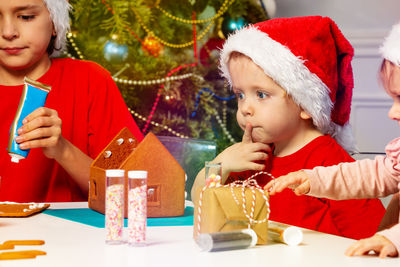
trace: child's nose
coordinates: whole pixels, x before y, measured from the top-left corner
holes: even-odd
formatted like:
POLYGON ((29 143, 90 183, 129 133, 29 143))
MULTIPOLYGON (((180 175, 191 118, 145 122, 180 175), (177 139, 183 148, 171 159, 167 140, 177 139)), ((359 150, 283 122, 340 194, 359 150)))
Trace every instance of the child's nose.
POLYGON ((393 103, 393 104, 388 113, 389 118, 393 120, 400 121, 400 103, 393 103))
POLYGON ((1 33, 3 38, 9 40, 15 39, 18 35, 18 31, 13 21, 7 19, 3 19, 1 25, 1 33))
POLYGON ((245 100, 247 101, 244 101, 244 103, 242 103, 241 107, 241 111, 244 116, 249 116, 250 114, 250 116, 254 114, 254 108, 250 101, 249 100, 245 100))

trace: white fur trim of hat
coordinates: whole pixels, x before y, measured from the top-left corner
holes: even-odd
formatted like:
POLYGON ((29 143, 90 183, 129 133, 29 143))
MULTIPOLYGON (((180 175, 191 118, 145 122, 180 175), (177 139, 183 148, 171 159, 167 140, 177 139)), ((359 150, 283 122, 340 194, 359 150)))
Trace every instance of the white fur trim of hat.
POLYGON ((380 51, 383 57, 384 58, 390 61, 400 67, 400 23, 399 23, 395 25, 394 25, 391 30, 389 34, 385 39, 382 46, 380 47, 380 51))

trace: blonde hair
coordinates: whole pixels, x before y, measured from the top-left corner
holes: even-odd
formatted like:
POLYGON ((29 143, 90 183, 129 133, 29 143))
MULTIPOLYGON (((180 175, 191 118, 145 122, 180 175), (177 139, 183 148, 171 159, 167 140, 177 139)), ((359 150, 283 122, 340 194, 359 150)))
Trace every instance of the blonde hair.
POLYGON ((381 65, 379 73, 379 79, 381 83, 386 91, 390 88, 393 78, 393 73, 395 66, 396 65, 392 62, 386 59, 383 59, 381 65))
POLYGON ((52 20, 55 32, 55 36, 52 36, 51 40, 47 49, 49 56, 54 57, 59 56, 66 48, 67 39, 66 34, 70 30, 69 13, 71 9, 71 5, 69 4, 67 0, 43 0, 43 1, 47 8, 50 14, 51 20, 52 20))
MULTIPOLYGON (((227 64, 229 65, 229 63, 233 58, 234 60, 242 57, 246 58, 250 60, 254 63, 252 59, 248 56, 240 52, 236 51, 232 51, 229 55, 228 62, 227 64)), ((274 80, 275 84, 276 83, 283 89, 284 97, 288 97, 292 98, 287 92, 285 88, 283 87, 278 83, 274 80)), ((266 74, 264 71, 265 75, 267 75, 269 77, 268 74, 266 74)), ((273 80, 271 76, 270 78, 273 80)), ((261 66, 260 68, 262 69, 261 66)))

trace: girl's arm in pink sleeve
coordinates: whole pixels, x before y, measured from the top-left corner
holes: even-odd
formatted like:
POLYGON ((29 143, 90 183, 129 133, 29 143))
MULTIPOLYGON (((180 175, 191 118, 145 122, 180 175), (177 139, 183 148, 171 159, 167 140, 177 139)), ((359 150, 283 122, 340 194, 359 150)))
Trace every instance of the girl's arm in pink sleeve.
POLYGON ((400 171, 394 167, 396 165, 391 159, 381 156, 377 156, 374 160, 366 159, 348 163, 342 163, 338 165, 327 167, 317 167, 312 170, 305 170, 310 180, 310 190, 309 195, 339 200, 343 199, 362 198, 374 198, 386 196, 395 193, 399 191, 400 175, 400 171))
POLYGON ((386 237, 388 239, 394 244, 399 254, 400 254, 400 224, 397 224, 395 225, 389 229, 376 233, 386 237))
POLYGON ((380 231, 389 228, 394 225, 398 223, 399 223, 400 206, 399 208, 400 201, 399 196, 400 198, 400 193, 394 194, 389 204, 386 209, 386 211, 379 226, 378 231, 380 231))

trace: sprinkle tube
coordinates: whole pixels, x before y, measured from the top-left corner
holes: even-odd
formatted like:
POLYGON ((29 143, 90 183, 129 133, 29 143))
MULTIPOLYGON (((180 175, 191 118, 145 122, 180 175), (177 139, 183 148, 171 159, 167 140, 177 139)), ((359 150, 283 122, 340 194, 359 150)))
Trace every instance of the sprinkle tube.
POLYGON ((128 242, 130 246, 146 246, 146 237, 147 215, 147 171, 128 171, 128 242))
POLYGON ((17 131, 22 125, 22 122, 24 118, 38 108, 44 106, 47 96, 51 89, 51 87, 25 77, 24 80, 24 85, 18 108, 14 119, 12 124, 10 128, 10 133, 8 145, 7 149, 9 154, 11 157, 11 162, 18 163, 20 159, 26 158, 30 150, 29 149, 25 150, 20 149, 18 144, 15 142, 15 138, 18 136, 17 131))
POLYGON ((257 242, 257 234, 251 229, 243 229, 241 230, 226 232, 204 233, 197 236, 196 242, 203 251, 212 252, 228 250, 242 249, 250 247, 255 246, 257 242))
POLYGON ((303 239, 303 235, 302 230, 297 227, 292 226, 280 223, 269 221, 268 226, 268 235, 271 240, 275 242, 285 243, 286 244, 291 246, 295 246, 301 243, 303 239))
POLYGON ((125 171, 120 169, 110 169, 106 171, 106 186, 105 209, 105 224, 106 240, 106 244, 119 244, 123 243, 123 237, 124 215, 124 191, 125 175, 125 171))

